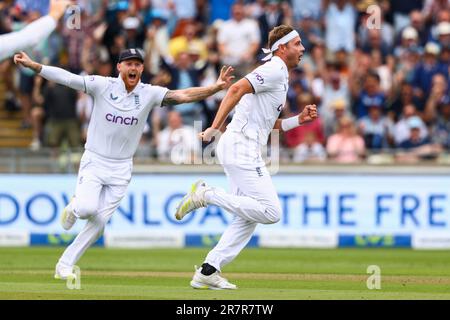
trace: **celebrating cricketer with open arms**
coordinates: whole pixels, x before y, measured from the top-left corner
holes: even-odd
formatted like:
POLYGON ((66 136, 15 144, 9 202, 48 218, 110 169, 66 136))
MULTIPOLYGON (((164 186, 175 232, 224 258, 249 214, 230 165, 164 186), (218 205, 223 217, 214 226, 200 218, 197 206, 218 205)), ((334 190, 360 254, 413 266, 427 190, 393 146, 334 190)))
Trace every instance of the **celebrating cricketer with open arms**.
POLYGON ((223 67, 215 84, 205 87, 198 87, 175 90, 141 83, 140 79, 144 68, 144 59, 138 49, 128 49, 121 52, 117 65, 119 76, 115 78, 98 76, 79 76, 60 68, 42 65, 32 60, 23 52, 14 56, 15 63, 31 69, 46 79, 89 94, 94 97, 94 107, 89 125, 85 149, 80 164, 75 194, 61 214, 61 223, 64 230, 69 230, 79 218, 87 221, 84 228, 67 248, 56 265, 55 278, 60 279, 76 278, 74 266, 88 248, 102 235, 105 226, 125 195, 130 182, 133 164, 132 159, 137 149, 149 112, 155 107, 199 101, 231 86, 233 67, 223 67))

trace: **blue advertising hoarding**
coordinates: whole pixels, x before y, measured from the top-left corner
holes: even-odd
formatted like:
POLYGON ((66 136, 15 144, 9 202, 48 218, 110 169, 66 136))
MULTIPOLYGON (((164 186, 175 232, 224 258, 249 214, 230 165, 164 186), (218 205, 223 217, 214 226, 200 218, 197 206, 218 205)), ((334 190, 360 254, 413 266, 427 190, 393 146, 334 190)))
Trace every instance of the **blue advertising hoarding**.
MULTIPOLYGON (((450 176, 400 175, 333 175, 329 176, 321 175, 279 174, 272 177, 283 209, 283 216, 278 224, 258 226, 255 235, 285 232, 311 233, 323 231, 334 232, 339 235, 338 245, 343 246, 389 246, 392 242, 396 246, 407 246, 411 244, 410 236, 415 233, 450 233, 450 176), (376 236, 385 236, 377 242, 376 236)), ((187 242, 198 243, 197 236, 220 234, 231 221, 232 215, 215 206, 200 209, 179 222, 174 218, 175 206, 199 175, 148 174, 133 176, 126 196, 107 227, 105 232, 141 232, 150 234, 157 231, 180 232, 190 237, 187 242)), ((71 197, 75 189, 76 175, 0 175, 0 232, 10 230, 27 231, 33 234, 58 234, 64 231, 59 224, 59 214, 71 197)), ((221 174, 208 174, 204 178, 211 185, 228 189, 226 177, 221 174)), ((85 222, 77 221, 73 233, 79 232, 85 222)))

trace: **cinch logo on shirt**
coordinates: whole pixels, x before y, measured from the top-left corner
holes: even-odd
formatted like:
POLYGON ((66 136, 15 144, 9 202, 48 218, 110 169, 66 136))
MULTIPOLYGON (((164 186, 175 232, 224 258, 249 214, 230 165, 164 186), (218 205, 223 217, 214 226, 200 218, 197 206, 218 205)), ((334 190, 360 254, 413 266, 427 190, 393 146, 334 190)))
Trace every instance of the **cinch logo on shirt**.
POLYGON ((128 117, 116 116, 112 114, 108 113, 105 118, 106 118, 107 121, 110 122, 127 125, 137 125, 138 123, 138 119, 134 117, 128 117))

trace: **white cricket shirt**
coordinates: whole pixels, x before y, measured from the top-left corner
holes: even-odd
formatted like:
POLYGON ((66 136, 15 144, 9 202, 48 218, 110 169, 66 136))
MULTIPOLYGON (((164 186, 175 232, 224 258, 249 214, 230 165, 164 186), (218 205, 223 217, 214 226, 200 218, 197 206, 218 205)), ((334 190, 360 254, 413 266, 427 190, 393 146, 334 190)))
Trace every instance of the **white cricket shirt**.
POLYGON ((256 141, 262 145, 267 144, 268 137, 274 126, 275 122, 278 118, 281 111, 285 104, 288 87, 289 76, 287 66, 281 58, 274 56, 271 60, 260 66, 244 77, 253 85, 254 93, 244 95, 236 106, 234 116, 227 129, 236 132, 241 132, 248 138, 256 141))
POLYGON ((88 129, 87 138, 85 149, 105 157, 115 159, 127 159, 132 158, 138 146, 148 115, 152 108, 161 106, 164 97, 169 89, 139 82, 132 92, 127 93, 124 83, 119 74, 119 78, 115 78, 96 76, 83 76, 85 88, 85 92, 93 96, 94 100, 94 106, 88 129))

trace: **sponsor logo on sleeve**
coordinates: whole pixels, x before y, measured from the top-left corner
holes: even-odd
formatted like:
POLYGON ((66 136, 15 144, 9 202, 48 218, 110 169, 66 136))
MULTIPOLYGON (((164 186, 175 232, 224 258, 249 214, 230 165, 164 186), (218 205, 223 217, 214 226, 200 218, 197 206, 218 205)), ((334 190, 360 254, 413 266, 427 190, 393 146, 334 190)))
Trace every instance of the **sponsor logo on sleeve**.
POLYGON ((259 84, 262 84, 260 85, 264 84, 264 78, 258 73, 254 72, 253 75, 254 73, 255 77, 259 84))

